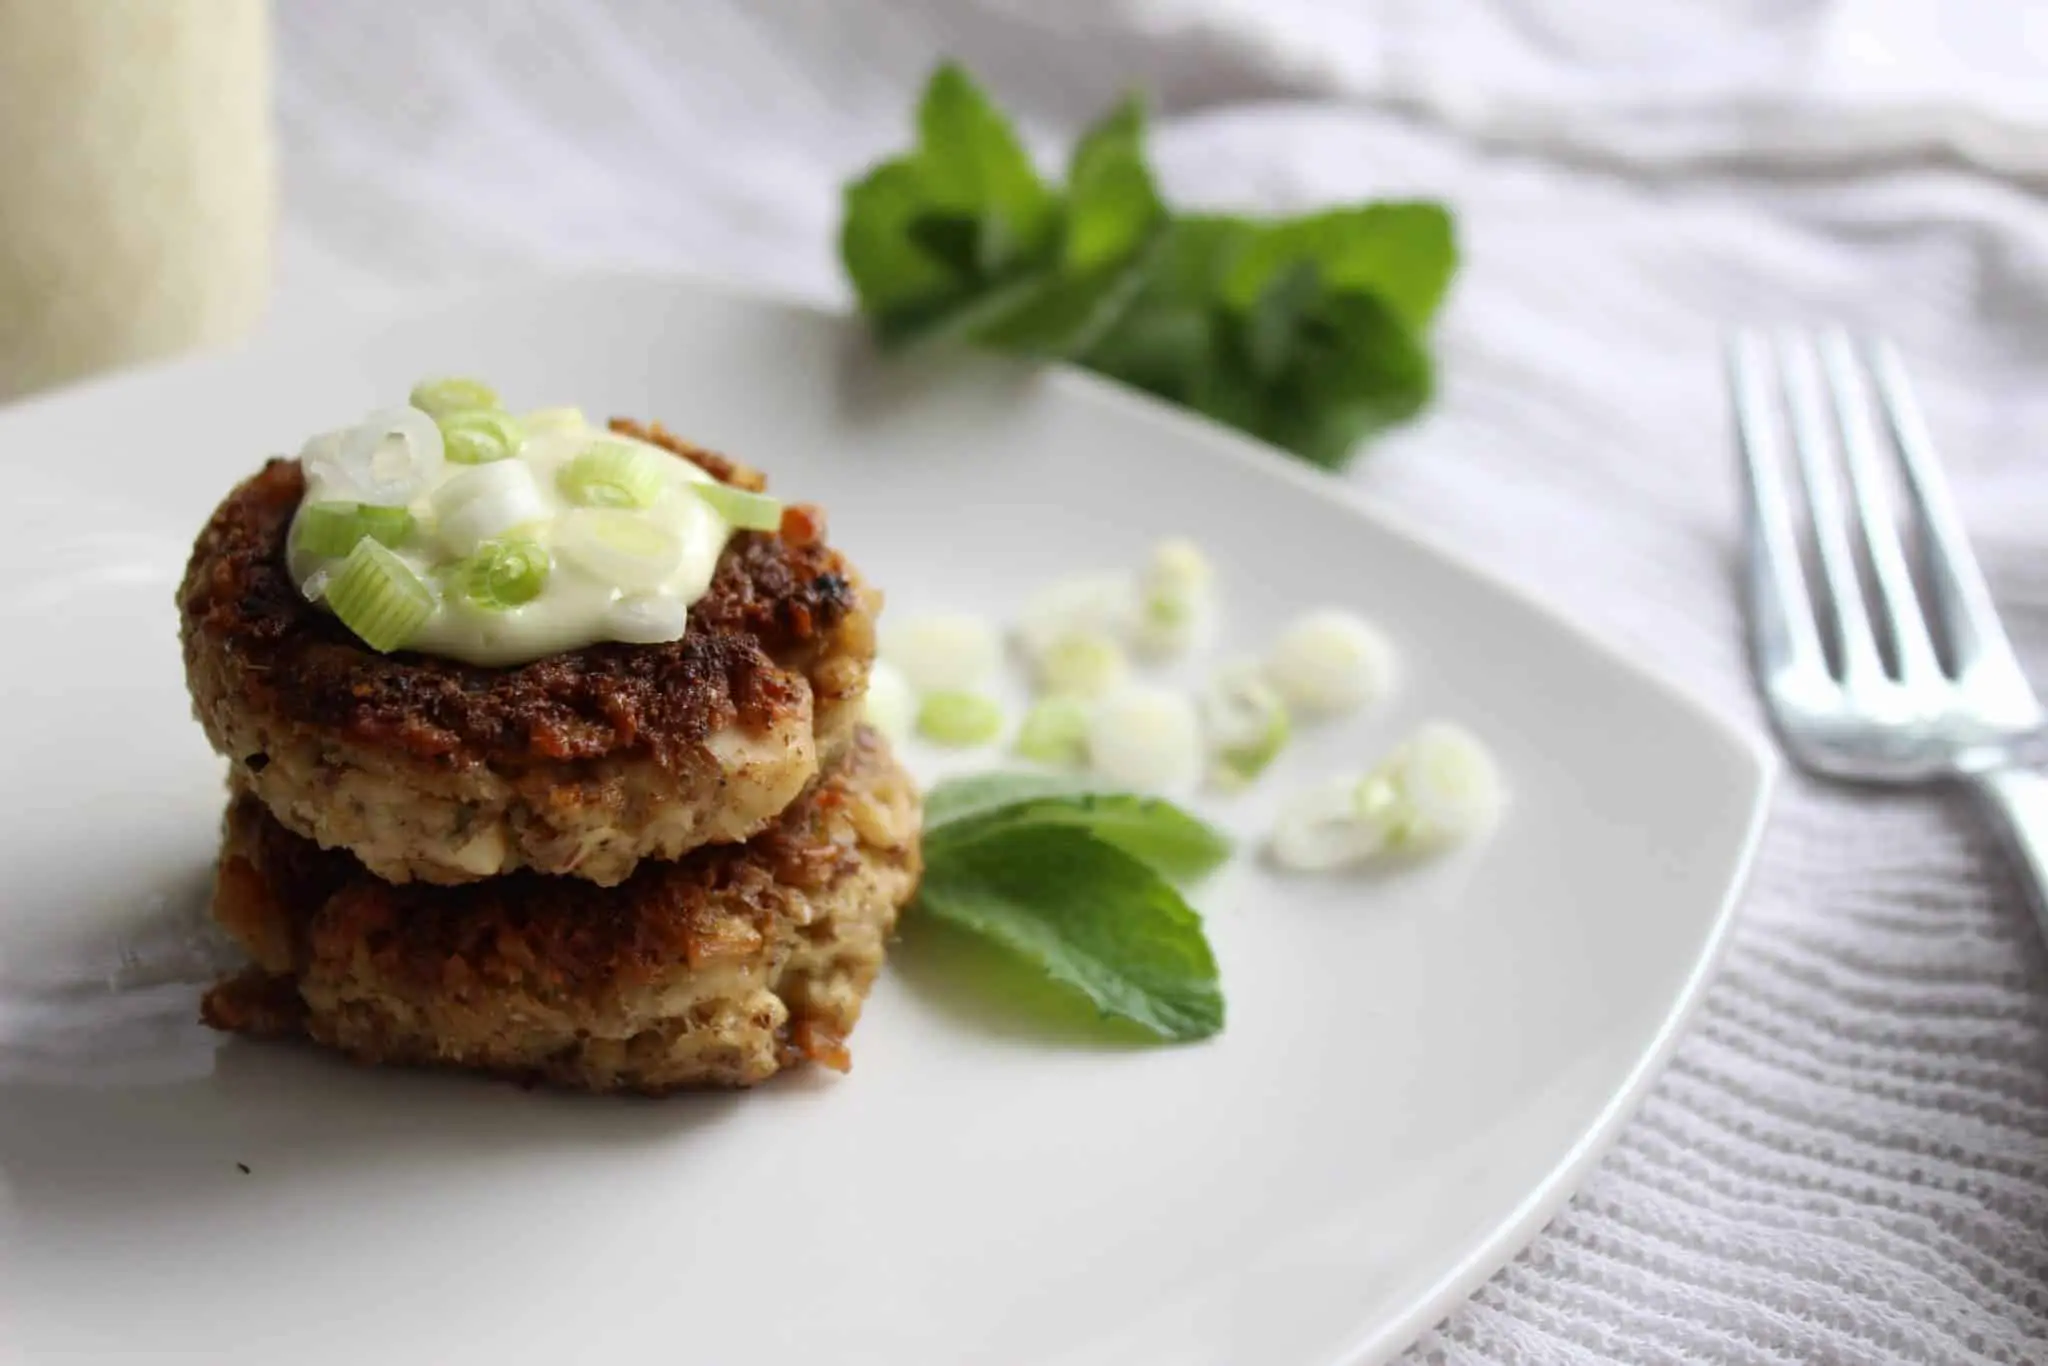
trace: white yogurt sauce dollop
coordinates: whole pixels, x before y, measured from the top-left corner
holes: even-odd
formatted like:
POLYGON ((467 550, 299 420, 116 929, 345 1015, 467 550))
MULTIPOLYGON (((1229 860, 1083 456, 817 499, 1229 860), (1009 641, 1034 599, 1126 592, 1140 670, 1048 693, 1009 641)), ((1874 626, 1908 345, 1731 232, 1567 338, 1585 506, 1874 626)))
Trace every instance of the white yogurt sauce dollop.
MULTIPOLYGON (((682 637, 688 608, 705 594, 734 527, 692 487, 716 482, 694 463, 657 446, 583 423, 579 415, 557 411, 527 429, 514 457, 481 465, 421 460, 405 503, 414 520, 413 531, 391 549, 434 593, 436 606, 401 648, 486 666, 510 666, 606 641, 653 643, 682 637), (541 590, 528 602, 495 610, 470 603, 449 588, 452 568, 482 542, 505 538, 536 542, 552 561, 541 590), (658 455, 663 487, 649 507, 580 507, 560 481, 563 469, 596 443, 637 447, 658 455), (613 553, 622 533, 629 546, 658 547, 653 555, 613 553)), ((316 436, 301 453, 308 483, 300 514, 314 504, 373 501, 363 489, 362 466, 340 458, 351 431, 316 436)), ((288 568, 300 590, 315 598, 341 559, 305 554, 293 536, 288 568)), ((393 433, 380 440, 369 466, 378 475, 414 459, 403 436, 393 433)))

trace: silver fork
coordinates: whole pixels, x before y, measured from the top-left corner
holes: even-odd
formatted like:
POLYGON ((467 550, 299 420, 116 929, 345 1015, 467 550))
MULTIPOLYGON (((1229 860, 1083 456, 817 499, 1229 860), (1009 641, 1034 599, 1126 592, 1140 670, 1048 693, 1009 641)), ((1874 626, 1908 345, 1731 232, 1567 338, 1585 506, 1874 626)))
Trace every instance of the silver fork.
POLYGON ((1747 585, 1754 668, 1772 720, 1790 757, 1813 773, 1886 786, 1958 781, 1972 788, 1996 817, 2030 885, 2034 914, 2048 935, 2048 778, 2020 765, 2020 746, 2042 729, 2043 712, 2015 657, 1947 489, 1928 432, 1900 361, 1889 344, 1858 345, 1837 329, 1819 338, 1738 333, 1730 349, 1730 385, 1747 475, 1747 585), (1836 650, 1825 650, 1802 565, 1784 453, 1788 433, 1806 500, 1836 650), (1917 526, 1932 609, 1949 647, 1946 663, 1936 650, 1898 531, 1886 466, 1893 460, 1917 526), (1874 619, 1859 577, 1852 533, 1864 546, 1878 598, 1874 619), (1887 662, 1873 620, 1882 624, 1892 648, 1887 662))

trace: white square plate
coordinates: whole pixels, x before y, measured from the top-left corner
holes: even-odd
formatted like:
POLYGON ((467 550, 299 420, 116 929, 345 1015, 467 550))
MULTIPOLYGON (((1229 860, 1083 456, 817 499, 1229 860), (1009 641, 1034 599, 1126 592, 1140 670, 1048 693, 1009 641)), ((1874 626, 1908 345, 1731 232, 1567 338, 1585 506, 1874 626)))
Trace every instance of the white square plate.
POLYGON ((883 367, 846 321, 659 278, 602 277, 500 294, 300 351, 233 354, 115 379, 0 414, 8 531, 0 541, 0 747, 15 774, 0 850, 0 1341, 25 1363, 130 1358, 228 1363, 559 1363, 606 1359, 787 1363, 1329 1366, 1379 1360, 1411 1340, 1535 1232, 1612 1138, 1671 1046, 1717 955, 1763 812, 1770 765, 1759 745, 1498 582, 1338 499, 1332 487, 1260 446, 1085 377, 974 358, 938 370, 883 367), (1299 743, 1257 792, 1209 812, 1251 840, 1282 793, 1338 765, 1358 766, 1426 716, 1462 719, 1495 746, 1514 796, 1494 838, 1432 865, 1369 878, 1282 879, 1243 857, 1201 891, 1229 1002, 1227 1032, 1202 1046, 1134 1047, 964 990, 958 951, 902 944, 855 1038, 852 1076, 784 1078, 753 1093, 640 1102, 540 1093, 465 1078, 357 1069, 308 1049, 217 1042, 191 1022, 203 965, 179 930, 203 901, 222 797, 221 770, 187 713, 171 594, 191 539, 215 500, 262 459, 448 371, 484 374, 517 402, 649 416, 770 470, 778 490, 828 506, 836 539, 903 610, 973 607, 1000 616, 1054 574, 1134 560, 1157 534, 1191 533, 1220 564, 1230 647, 1255 648, 1299 607, 1335 601, 1378 619, 1404 648, 1405 684, 1392 704, 1299 743))

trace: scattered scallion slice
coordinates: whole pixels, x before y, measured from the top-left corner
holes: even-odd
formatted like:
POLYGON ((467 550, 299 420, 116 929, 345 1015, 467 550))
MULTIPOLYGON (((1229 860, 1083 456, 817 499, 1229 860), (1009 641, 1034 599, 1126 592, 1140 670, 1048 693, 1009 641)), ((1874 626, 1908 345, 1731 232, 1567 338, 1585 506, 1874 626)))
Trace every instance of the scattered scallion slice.
POLYGON ((1086 764, 1088 753, 1088 738, 1091 710, 1084 698, 1069 694, 1057 694, 1041 699, 1032 706, 1023 719, 1013 746, 1014 752, 1023 758, 1053 767, 1080 768, 1086 764))
POLYGON ((1092 715, 1088 737, 1090 767, 1113 785, 1144 791, 1169 791, 1191 786, 1200 772, 1202 752, 1196 709, 1188 698, 1166 687, 1133 683, 1103 700, 1092 715))
POLYGON ((917 718, 918 732, 935 743, 962 748, 984 745, 996 739, 1002 728, 1003 719, 1000 705, 993 699, 981 694, 963 690, 941 690, 926 695, 920 705, 917 718))
POLYGON ((1066 639, 1076 634, 1101 634, 1117 640, 1129 635, 1136 610, 1136 588, 1130 576, 1113 572, 1075 575, 1053 581, 1036 591, 1023 605, 1015 630, 1015 640, 1022 654, 1034 663, 1066 639))
POLYGON ((615 440, 591 444, 564 466, 557 480, 564 494, 578 505, 601 508, 646 508, 654 505, 667 483, 669 457, 642 447, 615 440))
POLYGON ((1035 659, 1035 676, 1040 686, 1050 692, 1100 696, 1123 682, 1128 672, 1128 662, 1123 650, 1114 637, 1102 631, 1080 630, 1063 636, 1052 642, 1035 659))
POLYGON ((453 413, 471 410, 492 410, 501 407, 497 392, 482 381, 464 377, 447 377, 422 381, 413 388, 408 399, 411 406, 419 409, 438 419, 453 413))
POLYGON ((1456 724, 1441 721, 1422 724, 1389 757, 1377 772, 1398 803, 1401 820, 1391 832, 1391 842, 1401 848, 1427 850, 1481 835, 1493 825, 1505 800, 1504 786, 1492 755, 1475 735, 1456 724))
POLYGON ((1273 761, 1289 739, 1290 723, 1285 701, 1264 677, 1256 660, 1245 659, 1232 662, 1217 670, 1200 697, 1200 707, 1213 759, 1211 777, 1216 786, 1233 790, 1247 786, 1273 761))
POLYGON ((1385 852, 1427 853, 1484 833, 1497 819, 1505 798, 1497 766, 1483 744, 1463 727, 1437 721, 1418 728, 1368 774, 1334 777, 1291 798, 1282 808, 1269 847, 1280 866, 1307 871, 1320 871, 1359 863, 1385 852))
POLYGON ((586 416, 580 409, 573 407, 555 407, 532 411, 521 416, 520 423, 530 434, 571 433, 586 430, 589 426, 586 416))
POLYGON ((781 525, 783 506, 780 501, 767 495, 739 489, 717 482, 695 482, 691 488, 725 520, 739 530, 774 531, 781 525))
POLYGON ((298 511, 292 529, 293 544, 301 554, 318 559, 344 558, 359 540, 368 537, 388 546, 399 546, 413 530, 414 518, 408 509, 400 507, 380 507, 350 502, 333 501, 304 504, 298 511))
POLYGON ((674 574, 681 561, 684 547, 676 534, 662 524, 631 511, 617 508, 576 508, 564 514, 557 524, 555 544, 560 554, 584 572, 627 593, 657 590, 674 574))
POLYGON ((1138 583, 1139 607, 1131 626, 1133 648, 1146 657, 1160 659, 1184 653, 1209 631, 1213 616, 1213 568, 1193 541, 1174 537, 1156 545, 1138 583))
POLYGON ((486 540, 475 552, 452 567, 449 583, 451 593, 467 605, 481 611, 498 612, 521 606, 539 596, 553 567, 547 548, 532 539, 486 540))
POLYGON ((482 409, 470 409, 439 415, 436 420, 445 442, 447 460, 455 464, 480 465, 506 460, 517 455, 525 439, 525 434, 518 420, 501 411, 482 409))
POLYGON ((334 614, 369 647, 385 654, 404 647, 432 615, 436 604, 432 589, 402 559, 375 539, 360 538, 327 582, 323 597, 334 614))
POLYGON ((871 666, 866 693, 863 700, 863 719, 894 743, 907 739, 915 725, 918 705, 915 693, 901 671, 885 660, 878 660, 871 666))
POLYGON ((1214 578, 1214 568, 1194 540, 1174 536, 1154 545, 1145 576, 1147 587, 1165 596, 1187 600, 1210 590, 1214 578))
POLYGON ((1295 620, 1282 634, 1266 661, 1266 676, 1294 711, 1307 716, 1335 716, 1378 699, 1391 689, 1395 666, 1393 647, 1377 629, 1350 611, 1332 608, 1312 611, 1295 620))
POLYGON ((1281 808, 1268 845, 1274 861, 1283 868, 1307 872, 1327 871, 1366 861, 1386 846, 1388 837, 1386 790, 1355 774, 1333 776, 1288 798, 1281 808))
POLYGON ((881 654, 902 671, 912 688, 920 692, 969 691, 982 687, 997 671, 1001 658, 1001 644, 993 627, 982 617, 965 613, 930 613, 888 623, 881 636, 881 654))

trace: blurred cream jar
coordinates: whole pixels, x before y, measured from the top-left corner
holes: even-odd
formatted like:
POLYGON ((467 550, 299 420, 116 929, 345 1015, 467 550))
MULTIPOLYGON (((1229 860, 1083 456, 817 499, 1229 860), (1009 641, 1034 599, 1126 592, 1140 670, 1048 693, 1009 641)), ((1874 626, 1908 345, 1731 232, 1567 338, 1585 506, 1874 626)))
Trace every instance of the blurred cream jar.
POLYGON ((274 201, 267 0, 0 0, 0 400, 120 365, 236 338, 258 319, 269 292, 274 201))

